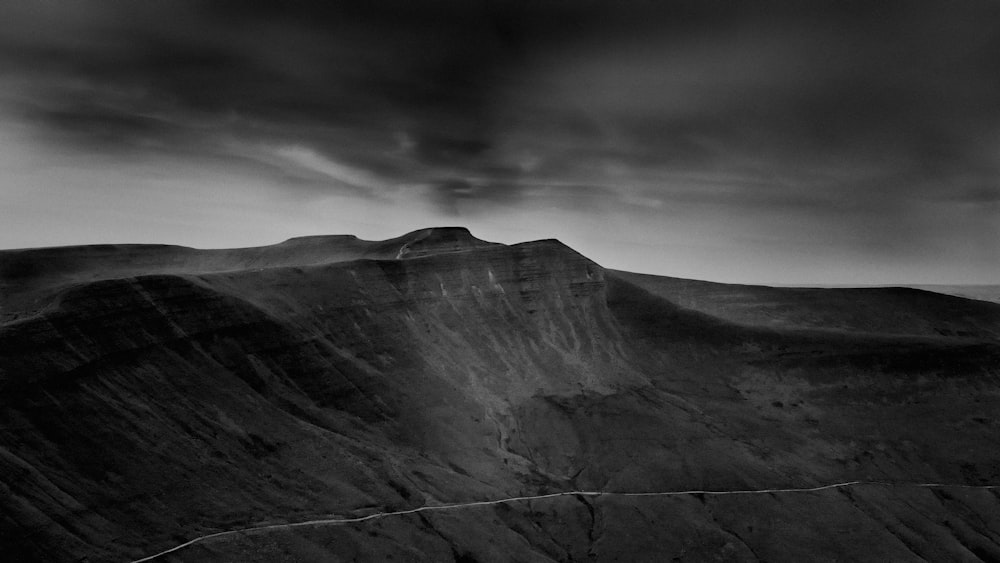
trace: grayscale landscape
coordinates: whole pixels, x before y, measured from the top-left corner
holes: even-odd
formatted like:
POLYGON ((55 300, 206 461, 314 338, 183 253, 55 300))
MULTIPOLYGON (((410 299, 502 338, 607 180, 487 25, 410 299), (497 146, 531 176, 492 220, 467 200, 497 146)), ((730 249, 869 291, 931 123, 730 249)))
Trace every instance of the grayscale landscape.
POLYGON ((202 536, 229 531, 156 558, 165 561, 342 561, 827 560, 997 560, 1000 468, 1000 305, 909 288, 804 289, 718 284, 608 270, 554 239, 504 246, 479 240, 463 228, 429 228, 380 242, 345 235, 305 237, 263 247, 211 251, 164 245, 103 245, 0 252, 3 323, 0 338, 4 556, 13 561, 136 561, 202 536), (679 493, 622 497, 615 493, 679 493))
POLYGON ((260 0, 6 0, 0 4, 0 563, 677 562, 1000 562, 1000 3, 995 0, 756 0, 260 0))

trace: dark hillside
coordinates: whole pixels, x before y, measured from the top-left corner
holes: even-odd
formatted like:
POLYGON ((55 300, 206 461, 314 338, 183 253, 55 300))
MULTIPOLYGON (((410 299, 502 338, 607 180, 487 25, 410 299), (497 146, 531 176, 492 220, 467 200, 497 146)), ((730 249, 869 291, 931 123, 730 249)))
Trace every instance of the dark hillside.
POLYGON ((763 286, 727 284, 614 271, 613 275, 687 309, 698 311, 737 323, 772 327, 823 328, 862 332, 1000 339, 1000 304, 992 303, 904 287, 854 288, 780 288, 763 286))
MULTIPOLYGON (((458 229, 428 229, 379 243, 343 237, 310 237, 259 249, 204 251, 166 247, 124 247, 18 251, 21 266, 3 268, 6 320, 0 328, 0 554, 9 561, 122 561, 140 558, 210 532, 250 526, 569 490, 646 491, 804 487, 854 480, 1000 484, 1000 347, 990 336, 992 311, 985 302, 948 324, 942 309, 917 322, 926 296, 921 292, 884 297, 902 301, 914 326, 967 326, 969 334, 855 330, 841 322, 751 323, 687 306, 606 270, 555 240, 508 246, 485 243, 458 229)), ((714 560, 973 560, 1000 556, 999 497, 987 490, 871 486, 791 495, 639 497, 573 497, 392 517, 350 526, 317 526, 234 535, 200 543, 162 558, 166 561, 254 561, 425 560, 429 561, 714 560)), ((780 307, 787 319, 833 318, 821 301, 790 297, 780 307)), ((842 316, 867 314, 868 297, 839 304, 842 316)))

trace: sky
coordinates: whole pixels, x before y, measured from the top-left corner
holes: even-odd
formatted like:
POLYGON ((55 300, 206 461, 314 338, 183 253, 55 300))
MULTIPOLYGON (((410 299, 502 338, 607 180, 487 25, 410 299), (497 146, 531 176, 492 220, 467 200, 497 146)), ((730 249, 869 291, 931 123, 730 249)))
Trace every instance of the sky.
POLYGON ((863 1, 471 0, 231 1, 9 0, 0 19, 0 248, 106 243, 165 243, 207 248, 256 246, 308 234, 352 234, 377 241, 429 226, 466 226, 479 238, 508 243, 554 237, 609 268, 725 282, 795 284, 1000 283, 1000 1, 863 1))

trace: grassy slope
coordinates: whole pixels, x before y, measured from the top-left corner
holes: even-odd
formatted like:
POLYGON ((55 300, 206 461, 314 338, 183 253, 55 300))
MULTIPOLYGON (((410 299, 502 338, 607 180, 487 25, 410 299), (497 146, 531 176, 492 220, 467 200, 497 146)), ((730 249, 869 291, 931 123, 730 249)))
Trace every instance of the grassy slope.
MULTIPOLYGON (((716 317, 648 291, 553 242, 460 251, 468 241, 460 232, 422 232, 408 238, 364 245, 372 255, 392 258, 405 243, 415 248, 414 259, 306 262, 212 273, 210 268, 97 282, 53 284, 46 311, 20 317, 0 327, 0 504, 0 549, 8 560, 114 560, 143 555, 203 532, 261 522, 577 488, 619 490, 793 486, 861 478, 1000 483, 998 353, 989 307, 951 318, 944 309, 925 308, 922 294, 903 294, 905 329, 872 334, 869 309, 886 295, 843 299, 830 309, 815 295, 770 296, 761 326, 753 326, 754 310, 716 317)), ((185 550, 177 561, 383 559, 470 560, 665 559, 695 560, 957 560, 998 555, 997 498, 989 493, 866 489, 786 497, 571 500, 409 517, 357 527, 310 529, 231 539, 185 550)), ((325 242, 310 252, 322 257, 325 242)))
POLYGON ((992 302, 993 303, 1000 303, 1000 285, 916 285, 915 288, 934 292, 947 294, 966 298, 992 302))
POLYGON ((868 332, 894 334, 932 335, 1000 339, 1000 305, 956 296, 903 287, 869 288, 779 288, 764 286, 726 284, 615 271, 614 276, 640 287, 681 307, 702 312, 740 324, 779 327, 839 329, 854 332, 868 332))

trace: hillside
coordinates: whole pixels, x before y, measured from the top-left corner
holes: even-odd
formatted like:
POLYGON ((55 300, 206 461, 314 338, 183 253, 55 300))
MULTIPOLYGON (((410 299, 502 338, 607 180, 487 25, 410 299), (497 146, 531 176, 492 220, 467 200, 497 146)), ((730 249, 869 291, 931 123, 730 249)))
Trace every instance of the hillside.
POLYGON ((940 293, 996 303, 1000 303, 1000 285, 916 285, 915 288, 940 293))
POLYGON ((235 249, 205 250, 165 245, 102 245, 11 250, 0 250, 0 320, 38 309, 55 289, 75 283, 153 274, 191 274, 230 271, 253 271, 271 268, 325 264, 365 258, 372 259, 412 258, 429 253, 440 253, 491 246, 495 244, 475 239, 465 228, 436 228, 417 231, 398 238, 384 241, 364 241, 352 235, 327 235, 292 238, 276 245, 235 249))
MULTIPOLYGON (((809 487, 852 480, 969 485, 1000 484, 1000 306, 917 291, 743 289, 609 271, 555 240, 506 246, 478 240, 462 228, 426 229, 385 241, 363 241, 349 236, 309 237, 260 248, 220 250, 138 245, 0 251, 0 559, 14 561, 126 561, 144 557, 207 533, 241 527, 572 490, 620 492, 809 487)), ((990 490, 901 486, 834 489, 794 495, 635 497, 575 496, 450 511, 424 512, 344 526, 317 526, 225 536, 156 559, 163 561, 324 561, 373 560, 482 561, 804 561, 1000 560, 1000 498, 990 490)))
POLYGON ((793 288, 730 284, 621 272, 613 272, 616 276, 686 308, 699 311, 740 324, 793 328, 818 328, 890 334, 935 335, 995 339, 1000 338, 1000 305, 942 292, 904 287, 841 288, 793 288))

